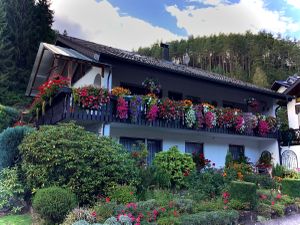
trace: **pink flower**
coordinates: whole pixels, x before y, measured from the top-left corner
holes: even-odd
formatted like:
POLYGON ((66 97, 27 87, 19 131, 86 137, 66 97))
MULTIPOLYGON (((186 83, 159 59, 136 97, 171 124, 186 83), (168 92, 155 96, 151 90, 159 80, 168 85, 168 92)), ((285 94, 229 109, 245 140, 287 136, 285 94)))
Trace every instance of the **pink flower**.
POLYGON ((91 216, 96 217, 97 215, 95 211, 94 210, 91 214, 91 216))
POLYGON ((109 203, 110 202, 110 198, 108 197, 106 197, 105 200, 106 203, 109 203))
POLYGON ((151 122, 155 120, 158 116, 158 113, 159 109, 157 105, 151 105, 148 112, 146 116, 149 122, 151 122))
POLYGON ((273 200, 271 204, 274 205, 275 203, 273 200))
POLYGON ((281 194, 277 194, 276 198, 279 199, 283 198, 282 197, 281 194))
POLYGON ((269 123, 268 125, 267 121, 263 120, 260 120, 258 124, 259 134, 262 136, 266 136, 269 132, 270 128, 269 127, 269 123))
POLYGON ((117 101, 117 117, 121 119, 127 119, 128 117, 128 103, 124 98, 120 97, 119 97, 117 101))

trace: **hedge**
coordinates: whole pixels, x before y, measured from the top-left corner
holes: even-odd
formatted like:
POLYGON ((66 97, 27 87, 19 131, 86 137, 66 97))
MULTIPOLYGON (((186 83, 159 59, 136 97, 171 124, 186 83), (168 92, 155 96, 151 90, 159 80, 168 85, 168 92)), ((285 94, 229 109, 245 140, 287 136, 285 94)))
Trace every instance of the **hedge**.
POLYGON ((193 214, 185 215, 181 217, 181 224, 184 225, 226 225, 233 224, 238 220, 239 216, 238 212, 234 210, 218 210, 220 211, 202 212, 195 214, 193 214))
POLYGON ((250 207, 253 208, 256 206, 257 200, 257 195, 256 193, 257 189, 256 184, 248 182, 238 181, 232 181, 230 184, 229 189, 230 199, 234 199, 246 204, 250 204, 250 207))
POLYGON ((282 180, 282 193, 285 194, 286 194, 292 197, 300 197, 300 179, 290 179, 286 178, 282 180))
POLYGON ((273 189, 279 188, 275 180, 270 177, 270 175, 256 174, 245 174, 243 178, 244 181, 254 183, 260 186, 260 188, 273 189))

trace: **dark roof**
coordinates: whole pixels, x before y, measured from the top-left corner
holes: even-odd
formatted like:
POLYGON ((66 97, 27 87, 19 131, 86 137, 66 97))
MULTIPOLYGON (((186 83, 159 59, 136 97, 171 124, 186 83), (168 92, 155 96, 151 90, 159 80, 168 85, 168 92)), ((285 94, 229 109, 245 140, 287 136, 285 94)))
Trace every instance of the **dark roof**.
POLYGON ((282 86, 286 87, 287 88, 291 88, 291 86, 295 86, 294 85, 300 78, 300 76, 297 74, 293 74, 295 75, 290 76, 285 80, 283 80, 275 81, 272 86, 271 89, 276 91, 282 86))
POLYGON ((198 78, 205 80, 207 80, 225 85, 233 86, 237 88, 241 88, 246 90, 260 93, 269 95, 273 97, 278 98, 285 99, 287 96, 269 89, 256 86, 256 85, 215 73, 206 71, 198 68, 182 65, 177 64, 167 61, 145 56, 140 55, 134 52, 130 52, 128 51, 110 47, 76 38, 62 35, 59 35, 57 39, 57 44, 61 43, 70 47, 90 57, 96 57, 92 54, 104 54, 108 56, 128 61, 150 67, 153 67, 162 70, 168 71, 198 78))

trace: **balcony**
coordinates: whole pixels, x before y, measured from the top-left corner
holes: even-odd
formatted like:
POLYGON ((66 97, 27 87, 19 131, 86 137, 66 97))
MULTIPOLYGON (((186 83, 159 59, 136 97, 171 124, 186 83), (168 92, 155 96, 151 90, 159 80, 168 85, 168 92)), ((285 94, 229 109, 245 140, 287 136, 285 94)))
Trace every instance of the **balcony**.
MULTIPOLYGON (((62 88, 53 99, 51 105, 47 104, 44 111, 43 115, 39 115, 36 119, 36 124, 37 126, 45 124, 55 124, 59 122, 73 120, 82 123, 100 122, 107 123, 120 123, 124 124, 148 127, 167 128, 171 129, 192 130, 203 132, 209 132, 216 133, 233 135, 248 136, 270 138, 277 138, 278 134, 277 130, 266 134, 262 136, 256 129, 250 132, 237 132, 234 128, 217 127, 209 128, 204 126, 200 128, 189 128, 185 121, 184 116, 179 119, 168 121, 164 119, 158 118, 155 120, 150 122, 146 117, 146 106, 142 104, 140 112, 134 121, 131 118, 129 110, 127 119, 120 119, 117 115, 117 99, 112 97, 110 99, 109 103, 104 104, 96 110, 90 109, 84 109, 79 105, 74 103, 72 90, 68 88, 62 88)), ((130 97, 125 98, 130 106, 130 97)))

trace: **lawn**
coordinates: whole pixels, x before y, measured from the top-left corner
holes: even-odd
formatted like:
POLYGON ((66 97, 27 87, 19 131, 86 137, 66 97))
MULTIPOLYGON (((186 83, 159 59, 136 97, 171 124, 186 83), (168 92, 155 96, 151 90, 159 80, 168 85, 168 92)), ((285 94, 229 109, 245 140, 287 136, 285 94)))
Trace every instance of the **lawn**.
POLYGON ((0 225, 31 225, 31 216, 29 214, 26 214, 22 215, 13 215, 5 216, 0 218, 0 225))

